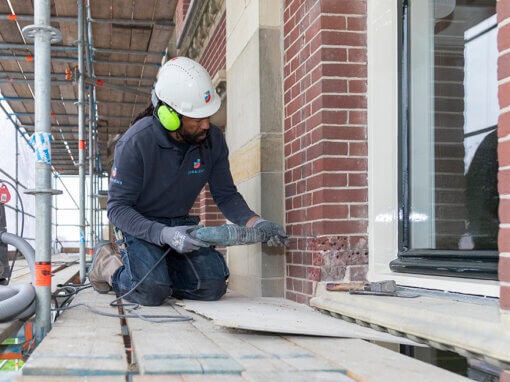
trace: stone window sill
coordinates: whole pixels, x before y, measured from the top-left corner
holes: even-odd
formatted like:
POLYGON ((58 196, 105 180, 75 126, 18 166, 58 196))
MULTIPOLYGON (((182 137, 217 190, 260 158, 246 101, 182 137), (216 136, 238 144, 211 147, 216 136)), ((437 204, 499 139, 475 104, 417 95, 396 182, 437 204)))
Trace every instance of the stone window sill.
POLYGON ((414 298, 407 298, 361 295, 352 295, 346 292, 331 292, 326 290, 325 283, 319 283, 315 296, 309 304, 336 317, 351 321, 396 335, 403 336, 439 349, 454 351, 469 358, 481 359, 505 369, 510 369, 510 325, 501 322, 498 299, 417 289, 411 289, 421 296, 414 298))

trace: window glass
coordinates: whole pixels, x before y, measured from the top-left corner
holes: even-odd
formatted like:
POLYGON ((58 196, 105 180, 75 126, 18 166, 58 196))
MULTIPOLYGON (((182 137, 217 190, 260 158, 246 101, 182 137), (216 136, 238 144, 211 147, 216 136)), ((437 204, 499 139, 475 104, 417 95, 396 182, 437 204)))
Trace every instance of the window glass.
POLYGON ((409 0, 408 5, 408 68, 408 134, 407 139, 408 199, 408 245, 410 249, 477 250, 497 250, 498 214, 497 169, 497 136, 496 129, 499 109, 497 95, 497 23, 495 11, 496 0, 409 0))

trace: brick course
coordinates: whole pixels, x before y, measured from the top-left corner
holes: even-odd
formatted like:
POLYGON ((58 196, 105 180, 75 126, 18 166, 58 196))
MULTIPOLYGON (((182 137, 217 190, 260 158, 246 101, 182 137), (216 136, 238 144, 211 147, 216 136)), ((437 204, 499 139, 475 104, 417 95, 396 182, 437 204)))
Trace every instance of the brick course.
MULTIPOLYGON (((499 276, 502 283, 500 297, 500 303, 501 309, 510 313, 510 228, 507 227, 510 222, 510 158, 509 154, 510 130, 510 88, 507 83, 500 83, 499 88, 499 94, 500 112, 498 124, 498 159, 499 163, 498 188, 500 195, 499 217, 501 226, 498 238, 498 242, 500 254, 499 271, 499 276)), ((507 23, 498 30, 498 49, 500 53, 498 64, 498 80, 503 81, 501 82, 510 80, 510 31, 507 23)), ((510 19, 510 6, 508 1, 498 1, 497 5, 498 23, 500 24, 510 19)), ((506 373, 504 376, 502 372, 501 380, 510 381, 510 374, 506 373)))
POLYGON ((220 18, 220 20, 214 31, 213 31, 200 59, 200 62, 208 72, 212 79, 220 69, 226 69, 226 11, 224 11, 220 18))
POLYGON ((324 280, 359 280, 365 278, 367 259, 367 142, 366 119, 367 62, 366 39, 366 0, 284 0, 284 129, 286 229, 293 238, 286 255, 286 298, 300 302, 307 302, 312 294, 314 282, 324 280))

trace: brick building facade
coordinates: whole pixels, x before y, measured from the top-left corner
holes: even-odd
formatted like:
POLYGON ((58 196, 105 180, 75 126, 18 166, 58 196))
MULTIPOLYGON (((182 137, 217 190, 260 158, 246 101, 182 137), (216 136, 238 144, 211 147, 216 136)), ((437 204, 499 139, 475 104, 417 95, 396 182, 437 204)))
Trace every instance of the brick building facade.
POLYGON ((284 2, 284 87, 285 191, 286 229, 295 239, 286 254, 287 273, 286 284, 286 298, 305 303, 313 295, 313 281, 336 280, 365 280, 367 257, 367 165, 366 100, 367 83, 366 40, 366 1, 309 1, 289 0, 284 2))
MULTIPOLYGON (((499 27, 498 36, 498 49, 499 53, 498 68, 499 100, 500 113, 498 124, 498 158, 499 162, 498 187, 500 195, 499 215, 500 221, 500 226, 498 242, 500 254, 499 269, 499 279, 501 283, 500 300, 500 305, 503 313, 506 317, 506 321, 510 323, 510 286, 510 143, 510 39, 510 2, 499 0, 497 7, 498 23, 499 27)), ((510 381, 510 372, 501 373, 500 380, 506 382, 510 381)))
MULTIPOLYGON (((429 165, 433 172, 426 182, 432 202, 423 215, 431 221, 432 231, 422 231, 421 237, 435 249, 465 250, 463 239, 474 226, 469 216, 472 203, 466 200, 467 177, 466 113, 467 106, 465 32, 491 18, 495 11, 493 7, 478 3, 471 8, 451 2, 436 10, 434 2, 378 0, 251 0, 209 0, 195 4, 178 0, 176 30, 185 32, 175 53, 190 56, 203 64, 213 79, 227 89, 222 95, 228 110, 222 112, 234 180, 250 206, 263 217, 284 224, 292 242, 288 249, 281 251, 258 245, 226 250, 231 271, 230 285, 235 291, 254 296, 282 296, 301 303, 308 303, 325 281, 343 282, 393 278, 401 285, 499 297, 501 322, 510 323, 510 81, 510 1, 497 1, 498 52, 499 119, 497 128, 498 146, 499 235, 497 240, 499 255, 498 281, 472 282, 455 278, 391 273, 390 264, 401 253, 395 244, 400 238, 401 202, 398 196, 401 178, 398 139, 403 98, 400 40, 403 4, 413 3, 430 12, 431 17, 415 21, 432 34, 419 50, 430 55, 433 80, 421 90, 432 106, 430 148, 434 155, 429 165), (385 36, 383 47, 374 43, 378 33, 385 36), (373 172, 390 168, 388 179, 373 172), (185 17, 190 8, 194 17, 185 17), (182 26, 187 18, 188 28, 182 26)), ((205 187, 192 210, 206 225, 218 225, 226 222, 205 187)), ((510 381, 510 375, 503 372, 501 381, 510 381)))
MULTIPOLYGON (((281 13, 283 124, 285 222, 287 231, 293 238, 291 246, 285 253, 285 297, 300 302, 307 302, 314 293, 314 282, 332 280, 339 281, 362 280, 366 278, 368 258, 368 220, 367 65, 367 0, 319 1, 283 0, 281 13)), ((510 119, 506 115, 508 85, 505 81, 509 74, 506 70, 510 38, 504 38, 510 31, 506 22, 507 2, 498 1, 499 43, 499 75, 501 112, 499 126, 499 153, 501 170, 499 176, 501 230, 499 235, 500 257, 500 278, 504 282, 508 277, 507 234, 507 204, 505 184, 507 167, 505 153, 507 129, 505 125, 510 119)), ((226 68, 226 29, 228 10, 223 9, 215 15, 214 28, 210 29, 197 58, 208 70, 212 77, 226 68)), ((445 166, 454 176, 461 165, 452 165, 452 159, 460 158, 465 154, 462 147, 453 148, 447 138, 451 131, 443 134, 439 125, 436 129, 438 151, 437 166, 445 166)), ((192 212, 201 216, 205 224, 223 224, 225 220, 214 204, 206 187, 196 203, 192 212)), ((181 30, 190 1, 180 0, 177 6, 177 29, 181 30)), ((436 218, 439 225, 444 218, 447 225, 453 215, 439 203, 436 207, 436 218)), ((510 287, 504 283, 501 287, 501 307, 510 310, 510 287)), ((444 100, 436 93, 436 104, 451 112, 447 93, 456 90, 449 87, 444 100)), ((436 198, 450 198, 441 188, 441 179, 436 177, 436 198)), ((460 227, 457 237, 436 237, 440 242, 457 241, 461 233, 460 227)), ((467 212, 461 208, 454 213, 461 221, 467 212)), ((453 68, 463 64, 456 59, 445 63, 453 68)), ((437 72, 436 87, 441 87, 441 72, 437 72)), ((462 97, 464 89, 460 85, 458 97, 462 97)), ((440 39, 435 43, 441 45, 440 39)))

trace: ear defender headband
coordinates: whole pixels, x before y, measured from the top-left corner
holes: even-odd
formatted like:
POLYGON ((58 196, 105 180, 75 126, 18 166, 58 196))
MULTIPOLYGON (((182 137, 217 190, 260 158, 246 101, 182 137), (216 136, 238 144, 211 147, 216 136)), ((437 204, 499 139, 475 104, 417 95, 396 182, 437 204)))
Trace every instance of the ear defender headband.
POLYGON ((160 101, 157 97, 153 91, 152 96, 152 101, 154 108, 154 113, 164 128, 170 131, 175 131, 179 129, 181 125, 181 121, 179 116, 172 108, 160 101))

